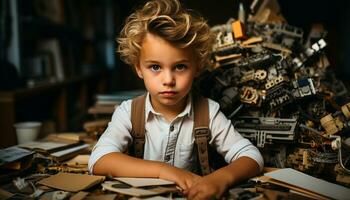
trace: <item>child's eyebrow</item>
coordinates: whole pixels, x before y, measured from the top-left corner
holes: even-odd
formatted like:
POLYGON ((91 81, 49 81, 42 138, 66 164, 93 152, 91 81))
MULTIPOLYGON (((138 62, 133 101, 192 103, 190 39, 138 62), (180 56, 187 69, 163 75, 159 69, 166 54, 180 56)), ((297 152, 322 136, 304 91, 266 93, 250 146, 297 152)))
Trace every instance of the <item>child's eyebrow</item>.
MULTIPOLYGON (((189 63, 191 62, 187 59, 182 59, 177 61, 176 60, 173 64, 185 63, 189 63)), ((148 63, 161 63, 159 61, 155 60, 146 60, 143 62, 148 63)))
POLYGON ((185 63, 189 63, 191 62, 187 59, 184 59, 174 62, 174 64, 185 63))
POLYGON ((143 62, 148 63, 161 63, 159 61, 153 60, 146 60, 143 62))

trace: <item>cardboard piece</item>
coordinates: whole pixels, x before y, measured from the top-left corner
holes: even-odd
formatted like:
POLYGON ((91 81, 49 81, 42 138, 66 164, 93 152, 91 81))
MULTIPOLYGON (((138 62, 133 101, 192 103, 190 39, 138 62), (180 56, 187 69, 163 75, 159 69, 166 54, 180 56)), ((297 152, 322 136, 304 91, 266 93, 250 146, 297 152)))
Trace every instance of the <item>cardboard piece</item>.
POLYGON ((102 182, 102 187, 107 190, 115 192, 122 194, 136 197, 140 197, 153 196, 161 194, 174 192, 178 192, 176 185, 164 186, 160 185, 160 186, 137 187, 133 187, 124 183, 117 181, 107 181, 103 183, 102 182))
POLYGON ((175 185, 175 183, 174 182, 162 179, 154 178, 136 178, 120 177, 116 177, 118 178, 113 178, 119 181, 127 184, 134 187, 140 187, 153 186, 170 185, 175 185))
POLYGON ((94 195, 88 196, 83 199, 87 200, 115 200, 117 196, 117 194, 102 194, 98 195, 94 195))
POLYGON ((290 168, 284 168, 286 169, 281 169, 271 172, 264 174, 273 180, 268 180, 268 182, 274 181, 276 183, 280 182, 285 184, 289 188, 294 187, 293 189, 299 192, 304 192, 304 193, 308 192, 312 194, 313 193, 323 199, 331 198, 332 199, 349 199, 350 191, 348 188, 319 179, 311 176, 290 168))
POLYGON ((85 200, 115 200, 117 196, 116 194, 101 194, 99 195, 93 195, 85 197, 85 200))
POLYGON ((81 191, 75 194, 71 197, 70 196, 70 200, 82 200, 86 198, 86 196, 90 193, 87 192, 81 191))
POLYGON ((44 185, 54 188, 66 191, 75 192, 76 192, 87 189, 103 181, 105 177, 103 176, 95 176, 84 174, 63 173, 58 173, 58 174, 51 176, 40 181, 37 183, 44 185))

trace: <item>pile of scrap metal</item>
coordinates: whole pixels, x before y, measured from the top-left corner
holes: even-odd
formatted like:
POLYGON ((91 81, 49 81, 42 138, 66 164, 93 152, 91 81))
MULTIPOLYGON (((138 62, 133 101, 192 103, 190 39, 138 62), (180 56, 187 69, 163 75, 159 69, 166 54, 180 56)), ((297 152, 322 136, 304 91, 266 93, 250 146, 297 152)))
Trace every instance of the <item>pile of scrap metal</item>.
POLYGON ((212 27, 212 31, 216 36, 216 41, 212 50, 212 66, 198 77, 195 83, 195 88, 204 95, 219 102, 222 111, 231 120, 235 127, 242 135, 255 143, 260 149, 264 157, 266 166, 281 167, 290 167, 320 177, 327 173, 326 179, 345 185, 350 185, 350 100, 347 89, 342 81, 338 80, 331 68, 325 52, 327 45, 325 38, 326 32, 319 24, 312 27, 307 37, 304 37, 304 31, 300 28, 289 25, 280 13, 279 7, 276 1, 262 1, 259 8, 255 8, 257 0, 252 2, 249 18, 242 15, 242 4, 240 8, 239 19, 231 19, 225 24, 212 27))

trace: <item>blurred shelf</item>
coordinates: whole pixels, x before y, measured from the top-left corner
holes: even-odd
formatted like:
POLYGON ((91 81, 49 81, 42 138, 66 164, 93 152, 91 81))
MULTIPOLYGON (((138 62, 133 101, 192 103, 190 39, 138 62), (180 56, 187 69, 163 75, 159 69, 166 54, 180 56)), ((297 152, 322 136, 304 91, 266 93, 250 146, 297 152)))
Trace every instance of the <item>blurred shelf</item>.
POLYGON ((0 125, 2 128, 0 135, 1 138, 0 143, 0 148, 16 145, 17 141, 15 130, 13 126, 19 120, 17 116, 18 112, 17 108, 19 104, 30 106, 30 100, 41 100, 46 95, 54 95, 55 97, 52 101, 52 110, 41 110, 36 112, 48 112, 54 115, 57 131, 67 131, 68 127, 68 102, 69 94, 69 90, 74 90, 75 99, 75 103, 79 104, 79 112, 84 113, 87 111, 89 98, 87 93, 91 90, 99 92, 104 92, 106 87, 105 72, 101 71, 100 72, 92 73, 60 81, 52 82, 31 87, 22 88, 10 91, 0 91, 0 125))
POLYGON ((74 42, 84 41, 83 36, 78 30, 77 30, 66 25, 57 23, 45 18, 46 17, 23 16, 20 19, 21 30, 25 30, 25 34, 24 34, 20 37, 24 40, 28 40, 48 38, 58 38, 64 40, 68 40, 74 42))

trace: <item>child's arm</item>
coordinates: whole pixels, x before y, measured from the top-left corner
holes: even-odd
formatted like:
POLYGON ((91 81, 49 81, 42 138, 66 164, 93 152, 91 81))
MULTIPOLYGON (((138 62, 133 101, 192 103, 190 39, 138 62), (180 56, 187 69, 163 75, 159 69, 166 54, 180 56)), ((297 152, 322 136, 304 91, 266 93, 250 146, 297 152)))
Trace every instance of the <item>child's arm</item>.
POLYGON ((254 160, 248 157, 241 157, 228 165, 202 178, 198 179, 189 190, 185 191, 185 195, 187 195, 188 199, 217 199, 221 197, 225 191, 231 186, 243 180, 245 180, 259 174, 260 170, 258 163, 254 160))
POLYGON ((115 153, 110 153, 104 156, 97 161, 93 168, 93 173, 95 174, 116 176, 131 177, 151 177, 160 178, 168 180, 173 181, 184 190, 189 189, 192 185, 195 180, 200 177, 188 171, 183 170, 162 162, 145 160, 132 157, 122 153, 113 152, 115 153))

